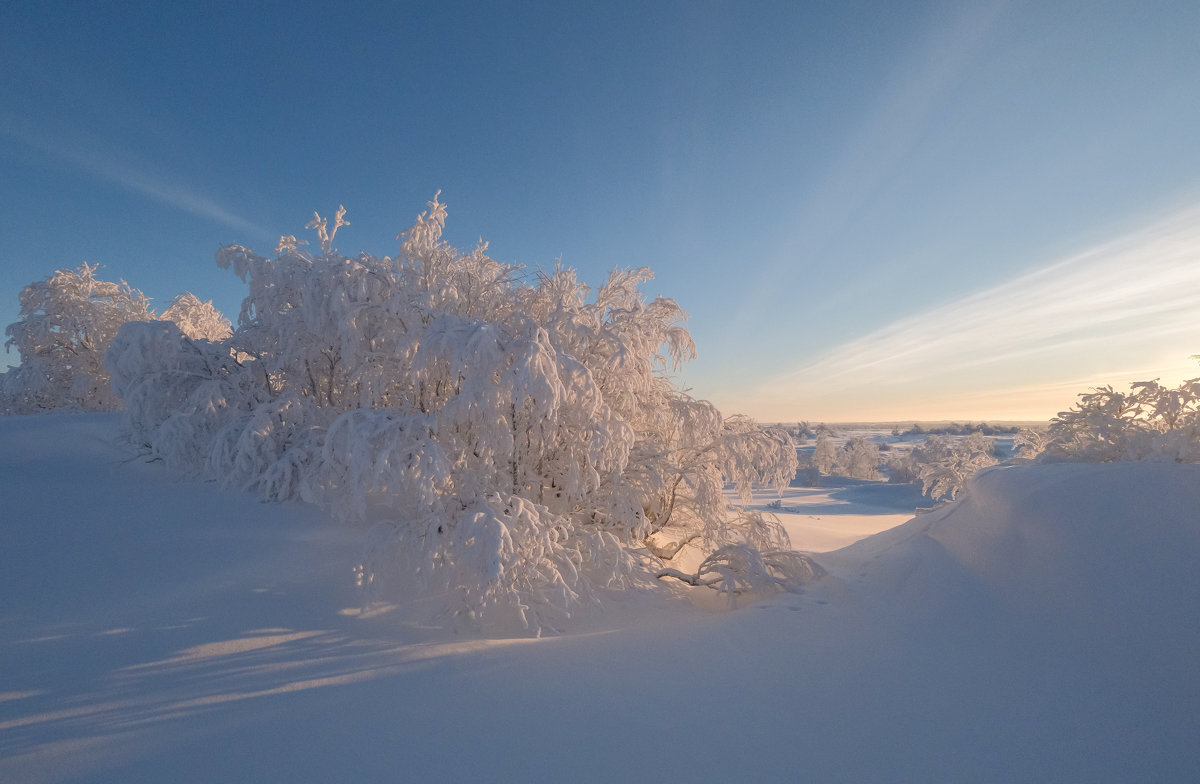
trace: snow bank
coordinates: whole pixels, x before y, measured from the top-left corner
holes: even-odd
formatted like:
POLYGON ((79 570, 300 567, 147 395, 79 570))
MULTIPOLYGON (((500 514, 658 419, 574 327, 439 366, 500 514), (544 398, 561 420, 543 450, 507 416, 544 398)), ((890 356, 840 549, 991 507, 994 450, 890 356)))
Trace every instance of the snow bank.
POLYGON ((582 781, 645 780, 1080 782, 1189 781, 1199 767, 1200 641, 1200 467, 1169 464, 1048 465, 993 469, 978 476, 958 502, 818 559, 832 574, 802 595, 781 595, 737 612, 707 612, 634 592, 609 596, 607 614, 561 636, 540 640, 469 640, 404 624, 398 614, 357 618, 351 578, 358 536, 300 505, 261 504, 250 496, 174 479, 160 466, 128 461, 110 444, 115 418, 66 416, 0 422, 0 781, 582 781))
POLYGON ((940 602, 948 593, 965 594, 1007 617, 1052 618, 1057 623, 1186 626, 1181 610, 1200 605, 1200 583, 1192 578, 1200 560, 1200 466, 1169 463, 1111 463, 1031 465, 996 468, 980 473, 961 500, 824 557, 831 564, 856 567, 863 593, 918 606, 940 602))
POLYGON ((864 687, 879 690, 869 704, 903 704, 905 726, 892 734, 927 746, 920 771, 940 771, 942 780, 1049 781, 1187 781, 1200 769, 1200 723, 1194 707, 1200 700, 1200 673, 1196 666, 1200 642, 1200 466, 1169 463, 1020 465, 987 470, 974 478, 961 500, 818 559, 838 577, 827 589, 837 593, 846 629, 868 630, 859 643, 877 650, 880 658, 862 663, 864 687))

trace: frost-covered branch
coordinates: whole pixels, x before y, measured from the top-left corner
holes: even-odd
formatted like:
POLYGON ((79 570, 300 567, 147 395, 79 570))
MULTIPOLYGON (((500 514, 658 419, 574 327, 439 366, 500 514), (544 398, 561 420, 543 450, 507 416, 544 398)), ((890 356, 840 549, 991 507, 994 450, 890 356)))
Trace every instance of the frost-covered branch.
POLYGON ((1111 386, 1099 387, 1080 394, 1078 403, 1069 410, 1060 412, 1042 436, 1025 436, 1022 454, 1031 456, 1035 454, 1042 460, 1077 460, 1089 462, 1154 459, 1187 462, 1200 462, 1200 379, 1191 379, 1174 388, 1165 387, 1157 379, 1133 383, 1129 392, 1119 392, 1111 386))
POLYGON ((54 410, 114 410, 122 404, 109 387, 109 375, 102 362, 105 353, 122 324, 159 319, 178 322, 185 333, 192 337, 218 339, 230 335, 230 324, 210 304, 185 293, 176 298, 160 317, 149 308, 149 299, 124 281, 114 282, 97 279, 98 266, 85 263, 74 270, 58 270, 49 279, 32 283, 21 292, 19 320, 7 326, 7 349, 17 348, 21 363, 0 376, 0 413, 31 413, 54 410))
POLYGON ((793 592, 824 575, 824 570, 807 555, 789 550, 774 550, 762 551, 745 545, 733 544, 721 547, 702 561, 696 572, 689 574, 673 568, 662 569, 656 575, 657 579, 673 578, 694 586, 712 588, 729 596, 732 602, 739 595, 778 590, 793 592))
MULTIPOLYGON (((438 599, 442 612, 486 624, 506 617, 534 630, 555 627, 590 600, 597 588, 652 581, 647 548, 669 569, 683 544, 707 553, 729 546, 770 553, 787 550, 787 537, 777 520, 730 508, 722 491, 728 482, 744 493, 755 483, 785 486, 796 473, 796 455, 787 434, 720 411, 677 390, 667 374, 696 353, 680 307, 668 298, 647 299, 639 287, 652 277, 648 269, 615 270, 595 292, 562 267, 524 284, 514 269, 487 256, 485 243, 463 254, 441 240, 447 211, 436 197, 403 238, 397 257, 342 256, 332 248, 334 233, 347 223, 340 209, 333 224, 314 218, 322 254, 313 257, 285 236, 271 260, 237 245, 220 250, 216 260, 248 283, 237 330, 217 344, 189 340, 181 334, 130 327, 109 353, 109 366, 119 370, 134 440, 183 470, 205 474, 275 499, 302 498, 385 533, 360 573, 365 584, 438 599)), ((786 583, 785 556, 770 555, 764 563, 786 583)))

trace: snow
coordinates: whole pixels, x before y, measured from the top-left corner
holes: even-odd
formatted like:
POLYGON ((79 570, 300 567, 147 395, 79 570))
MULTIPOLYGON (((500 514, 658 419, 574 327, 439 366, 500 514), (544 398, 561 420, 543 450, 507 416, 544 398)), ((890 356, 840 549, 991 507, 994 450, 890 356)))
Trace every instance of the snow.
POLYGON ((659 779, 797 781, 1190 781, 1200 766, 1200 670, 1195 665, 1200 643, 1200 466, 1157 463, 1016 466, 986 470, 952 504, 916 517, 881 482, 791 489, 781 504, 809 510, 785 515, 786 526, 831 574, 801 595, 782 594, 734 611, 716 612, 653 593, 612 593, 604 612, 547 639, 482 639, 405 624, 403 612, 361 615, 352 579, 361 533, 300 504, 262 504, 249 495, 176 478, 160 465, 133 461, 113 444, 116 415, 0 418, 0 781, 599 781, 659 779), (883 532, 833 551, 870 530, 872 516, 883 532))
POLYGON ((881 482, 822 475, 820 487, 807 487, 795 482, 781 494, 769 489, 755 490, 750 507, 773 513, 779 517, 791 540, 793 547, 802 551, 818 553, 840 549, 868 536, 901 524, 912 518, 916 509, 930 506, 931 502, 922 496, 917 485, 892 485, 881 482))

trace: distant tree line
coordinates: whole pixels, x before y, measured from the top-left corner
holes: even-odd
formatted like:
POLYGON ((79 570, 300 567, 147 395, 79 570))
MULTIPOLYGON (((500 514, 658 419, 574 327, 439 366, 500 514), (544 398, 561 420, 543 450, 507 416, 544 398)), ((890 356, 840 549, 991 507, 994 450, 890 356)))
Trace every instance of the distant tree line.
POLYGON ((992 425, 985 422, 974 424, 970 423, 962 424, 952 422, 948 425, 926 428, 915 422, 909 430, 901 432, 898 428, 893 431, 893 435, 906 436, 938 435, 943 436, 968 436, 974 433, 979 433, 986 436, 1006 435, 1015 434, 1020 431, 1020 426, 1006 426, 992 425))

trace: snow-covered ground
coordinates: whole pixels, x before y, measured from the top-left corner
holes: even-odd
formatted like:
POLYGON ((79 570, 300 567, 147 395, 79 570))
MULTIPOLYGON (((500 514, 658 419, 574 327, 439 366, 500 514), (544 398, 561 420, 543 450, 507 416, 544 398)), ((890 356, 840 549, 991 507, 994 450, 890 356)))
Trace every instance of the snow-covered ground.
POLYGON ((814 551, 831 574, 801 595, 779 595, 733 612, 715 612, 655 594, 614 594, 605 611, 559 636, 541 639, 477 640, 405 624, 397 613, 361 618, 352 581, 359 536, 304 506, 260 503, 248 495, 172 477, 160 466, 133 461, 113 445, 114 416, 0 418, 0 781, 703 781, 1186 782, 1200 769, 1200 467, 1159 463, 1009 467, 986 471, 956 503, 911 520, 902 489, 875 483, 792 489, 781 502, 797 547, 814 551), (836 550, 878 529, 891 529, 836 550))
MULTIPOLYGON (((749 507, 773 513, 779 517, 788 532, 794 548, 815 553, 827 552, 844 547, 873 534, 895 527, 912 518, 916 509, 930 507, 932 502, 921 495, 919 485, 892 485, 882 482, 823 476, 818 487, 805 487, 798 481, 781 494, 771 489, 755 490, 749 507)), ((737 503, 736 495, 729 492, 731 502, 737 503)))

